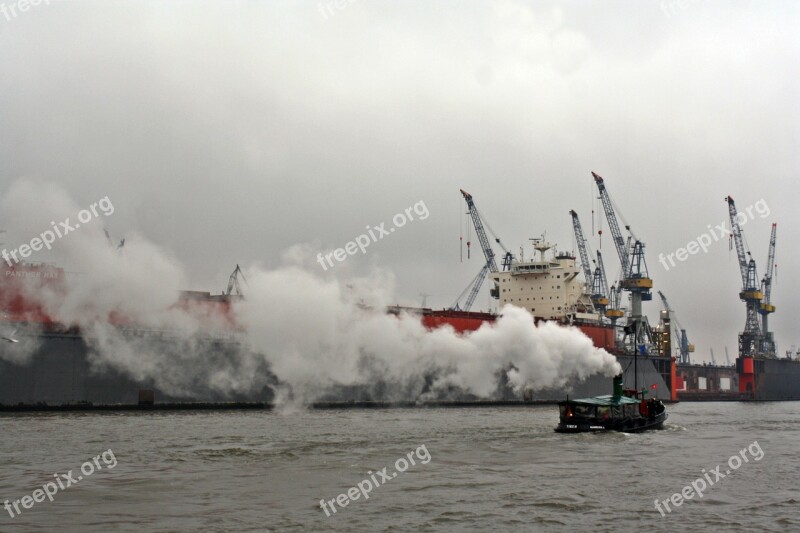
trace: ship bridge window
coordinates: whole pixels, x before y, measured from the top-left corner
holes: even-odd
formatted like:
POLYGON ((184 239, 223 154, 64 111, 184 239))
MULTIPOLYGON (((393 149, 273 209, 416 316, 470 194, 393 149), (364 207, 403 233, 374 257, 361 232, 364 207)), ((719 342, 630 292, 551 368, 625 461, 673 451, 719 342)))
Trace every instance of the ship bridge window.
POLYGON ((575 405, 575 415, 579 417, 591 418, 595 416, 595 406, 589 405, 575 405))

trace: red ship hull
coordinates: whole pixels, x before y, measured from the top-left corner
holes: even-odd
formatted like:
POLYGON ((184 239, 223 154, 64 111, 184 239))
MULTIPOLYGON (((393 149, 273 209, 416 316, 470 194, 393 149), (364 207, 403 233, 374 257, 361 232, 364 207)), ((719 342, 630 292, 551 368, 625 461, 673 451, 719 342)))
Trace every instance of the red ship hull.
MULTIPOLYGON (((44 331, 63 331, 74 327, 74 325, 61 323, 47 312, 44 297, 48 298, 51 305, 56 308, 66 295, 69 282, 63 269, 45 264, 32 264, 22 263, 11 266, 5 266, 0 275, 0 321, 16 324, 32 324, 44 331)), ((195 318, 203 325, 223 325, 231 330, 238 329, 232 304, 241 296, 221 294, 215 295, 202 291, 181 291, 176 296, 172 309, 178 309, 195 318)), ((111 310, 105 318, 106 322, 115 326, 136 327, 135 322, 125 315, 124 311, 111 310)))
MULTIPOLYGON (((484 324, 493 322, 500 316, 492 313, 446 310, 435 310, 427 308, 407 308, 395 307, 388 311, 397 314, 402 311, 421 315, 421 322, 427 329, 434 329, 448 325, 460 334, 477 330, 484 324)), ((571 324, 578 328, 591 339, 595 347, 602 348, 611 353, 618 353, 615 341, 615 332, 613 326, 593 323, 580 322, 571 324)), ((543 319, 535 319, 537 324, 543 319)))

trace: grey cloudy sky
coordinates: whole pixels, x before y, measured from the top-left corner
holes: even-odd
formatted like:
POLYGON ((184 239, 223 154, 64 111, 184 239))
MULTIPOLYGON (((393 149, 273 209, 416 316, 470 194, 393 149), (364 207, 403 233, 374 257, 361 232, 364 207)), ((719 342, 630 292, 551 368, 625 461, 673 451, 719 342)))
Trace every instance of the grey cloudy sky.
MULTIPOLYGON (((581 2, 356 0, 327 8, 320 2, 237 2, 51 1, 11 15, 0 14, 0 191, 24 177, 61 184, 81 206, 108 195, 117 209, 106 224, 116 237, 135 229, 173 253, 186 267, 193 288, 220 291, 235 263, 278 266, 282 252, 301 242, 326 253, 419 201, 425 201, 431 217, 409 225, 334 268, 334 275, 363 274, 378 266, 395 272, 399 303, 418 304, 424 291, 431 306, 449 306, 482 266, 477 247, 470 261, 459 262, 459 236, 465 207, 458 188, 471 192, 483 214, 512 250, 543 232, 563 250, 573 248, 569 209, 576 209, 589 229, 596 191, 589 171, 601 174, 626 220, 646 245, 651 277, 668 296, 704 359, 710 347, 721 356, 726 344, 733 351, 745 318, 736 259, 723 241, 667 271, 658 262, 658 254, 673 252, 728 217, 723 197, 730 193, 742 209, 764 199, 772 214, 749 221, 744 231, 763 275, 771 221, 778 222, 778 277, 773 299, 779 310, 772 320, 780 349, 800 342, 794 323, 797 315, 797 189, 800 75, 800 5, 795 2, 715 1, 635 1, 581 2)), ((619 270, 609 238, 602 243, 611 277, 619 270)), ((30 236, 5 235, 6 244, 28 241, 30 236)), ((654 321, 659 307, 657 297, 647 308, 654 321)), ((486 290, 475 307, 489 306, 486 290)))

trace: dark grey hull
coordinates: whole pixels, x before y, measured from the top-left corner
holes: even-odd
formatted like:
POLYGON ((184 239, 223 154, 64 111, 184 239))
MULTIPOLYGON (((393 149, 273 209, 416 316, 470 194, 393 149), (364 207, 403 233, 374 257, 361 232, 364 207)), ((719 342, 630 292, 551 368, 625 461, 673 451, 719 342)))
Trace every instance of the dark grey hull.
MULTIPOLYGON (((77 334, 40 334, 27 336, 20 335, 18 344, 0 343, 0 404, 7 406, 43 404, 52 405, 92 404, 97 405, 138 404, 141 391, 153 391, 156 402, 172 403, 191 402, 270 402, 273 398, 274 377, 268 372, 265 364, 255 370, 261 377, 246 391, 232 392, 208 385, 207 373, 214 368, 235 368, 238 351, 244 348, 238 343, 230 340, 194 339, 191 343, 191 348, 201 350, 207 364, 200 365, 188 359, 184 365, 178 363, 152 373, 156 378, 136 378, 135 365, 114 365, 101 363, 83 337, 77 334), (170 386, 159 386, 160 382, 170 386)), ((147 345, 147 351, 165 354, 178 362, 187 348, 186 343, 171 338, 151 335, 130 340, 129 347, 147 345)))
POLYGON ((755 391, 751 399, 758 401, 793 401, 800 400, 800 361, 784 359, 758 359, 754 361, 755 373, 755 391))
MULTIPOLYGON (((274 400, 277 380, 264 362, 254 368, 235 369, 244 348, 239 342, 207 339, 201 343, 202 357, 173 365, 155 378, 137 378, 136 364, 116 367, 106 364, 99 364, 89 344, 80 334, 37 334, 20 337, 20 344, 0 343, 0 404, 7 406, 46 404, 52 406, 85 404, 102 405, 134 405, 140 402, 142 391, 153 391, 155 403, 234 402, 270 403, 274 400), (249 386, 232 393, 231 389, 209 386, 209 375, 219 368, 247 373, 249 386), (197 359, 210 364, 198 364, 197 359)), ((432 396, 424 385, 411 389, 398 390, 388 383, 361 387, 338 387, 317 398, 321 402, 472 401, 483 400, 456 390, 432 396)), ((501 383, 493 399, 500 401, 560 401, 568 397, 591 397, 610 393, 611 378, 596 374, 581 382, 575 381, 565 388, 530 391, 523 396, 501 383)), ((670 399, 669 358, 638 358, 638 387, 650 389, 651 397, 670 399)), ((169 360, 182 361, 187 351, 199 348, 196 342, 190 348, 173 339, 155 336, 137 342, 147 342, 147 352, 167 353, 169 360)), ((625 387, 634 387, 634 366, 632 357, 617 356, 624 370, 625 387)))

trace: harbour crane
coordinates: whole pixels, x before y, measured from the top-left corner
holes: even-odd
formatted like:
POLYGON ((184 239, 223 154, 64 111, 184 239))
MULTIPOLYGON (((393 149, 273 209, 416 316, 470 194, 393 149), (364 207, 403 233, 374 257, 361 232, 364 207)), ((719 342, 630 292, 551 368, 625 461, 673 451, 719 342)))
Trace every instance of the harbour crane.
MULTIPOLYGON (((636 238, 632 247, 626 245, 622 235, 612 202, 602 177, 592 172, 596 184, 598 188, 608 224, 621 264, 623 273, 620 288, 631 293, 631 312, 628 323, 625 328, 625 336, 623 343, 629 352, 636 351, 643 354, 655 354, 657 350, 647 318, 642 313, 642 301, 648 301, 652 299, 651 289, 654 284, 648 274, 644 254, 645 244, 636 238)), ((630 231, 630 227, 626 226, 626 230, 630 231)))
POLYGON ((732 237, 734 241, 742 280, 742 289, 739 294, 740 298, 746 304, 746 320, 744 330, 739 336, 739 356, 757 356, 762 348, 762 334, 758 319, 758 314, 763 296, 758 284, 758 278, 756 270, 756 263, 749 251, 746 250, 742 230, 738 221, 738 215, 733 198, 729 195, 725 199, 728 205, 732 237))
POLYGON ((687 364, 691 363, 689 354, 695 351, 695 346, 688 341, 686 330, 674 315, 674 311, 671 307, 666 297, 662 291, 657 291, 662 301, 664 309, 669 313, 676 328, 676 336, 680 342, 678 344, 680 357, 679 362, 687 364))
POLYGON ((776 352, 773 333, 769 331, 768 322, 768 318, 770 314, 775 312, 776 308, 771 302, 771 293, 774 268, 776 236, 776 228, 777 224, 773 223, 772 227, 768 254, 767 269, 761 285, 764 298, 758 310, 761 315, 762 335, 763 337, 761 350, 767 357, 775 357, 776 352))
MULTIPOLYGON (((472 221, 481 247, 483 251, 486 262, 479 273, 473 280, 468 288, 464 290, 458 299, 450 309, 468 311, 476 298, 483 283, 485 277, 490 273, 494 273, 498 272, 494 251, 493 251, 481 217, 475 204, 472 195, 462 189, 460 191, 467 204, 472 221), (459 301, 469 290, 469 295, 463 308, 459 306, 459 301)), ((511 253, 502 245, 500 239, 495 236, 495 241, 504 249, 505 253, 503 261, 503 270, 510 270, 513 257, 511 253)), ((489 293, 494 297, 499 294, 496 286, 489 293)))
POLYGON ((239 276, 246 284, 246 280, 241 270, 239 265, 237 264, 235 269, 230 276, 227 288, 224 294, 229 296, 232 295, 234 290, 238 296, 244 296, 239 282, 239 276))
POLYGON ((587 289, 590 293, 590 297, 594 307, 599 313, 604 314, 608 304, 608 289, 605 280, 604 272, 601 271, 600 262, 596 267, 593 274, 589 261, 589 255, 588 246, 584 237, 578 213, 571 209, 570 214, 572 218, 574 232, 580 256, 587 289))
MULTIPOLYGON (((460 191, 467 204, 472 221, 480 244, 489 267, 489 272, 494 273, 498 271, 495 259, 495 255, 484 228, 484 223, 474 202, 472 195, 464 190, 460 191)), ((503 245, 500 240, 486 223, 495 238, 496 243, 504 250, 505 254, 503 261, 503 266, 504 270, 510 270, 511 259, 514 257, 503 245)))

